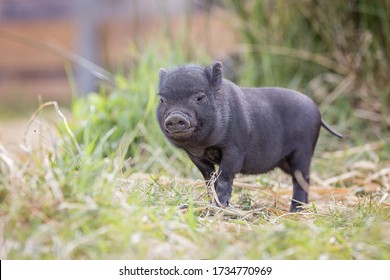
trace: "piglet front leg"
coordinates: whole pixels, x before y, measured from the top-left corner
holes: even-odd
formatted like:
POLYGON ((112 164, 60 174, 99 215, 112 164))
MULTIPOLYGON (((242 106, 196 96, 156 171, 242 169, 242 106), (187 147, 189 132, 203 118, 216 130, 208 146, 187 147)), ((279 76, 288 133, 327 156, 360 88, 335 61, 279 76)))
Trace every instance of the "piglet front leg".
POLYGON ((222 160, 219 166, 218 174, 219 175, 215 183, 215 188, 220 204, 220 206, 225 207, 229 206, 229 201, 231 197, 232 191, 233 180, 236 174, 240 172, 244 159, 240 152, 236 150, 231 149, 226 151, 222 151, 222 160))

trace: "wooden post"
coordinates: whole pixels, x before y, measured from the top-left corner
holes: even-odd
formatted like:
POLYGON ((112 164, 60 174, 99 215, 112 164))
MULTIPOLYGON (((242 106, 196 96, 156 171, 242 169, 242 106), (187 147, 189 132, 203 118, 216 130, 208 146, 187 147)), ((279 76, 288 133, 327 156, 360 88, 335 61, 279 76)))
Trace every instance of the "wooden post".
MULTIPOLYGON (((76 29, 75 45, 77 54, 83 58, 88 60, 98 65, 100 64, 100 21, 101 15, 99 11, 101 0, 78 0, 75 11, 76 29)), ((84 96, 91 92, 96 91, 98 84, 98 80, 89 70, 78 65, 75 65, 75 72, 79 95, 84 96)))

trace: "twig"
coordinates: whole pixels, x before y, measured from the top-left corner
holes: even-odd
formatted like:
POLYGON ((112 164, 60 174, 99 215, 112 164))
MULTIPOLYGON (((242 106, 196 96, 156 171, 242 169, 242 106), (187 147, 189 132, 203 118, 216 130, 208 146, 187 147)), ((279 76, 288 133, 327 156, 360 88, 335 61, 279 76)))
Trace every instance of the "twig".
POLYGON ((329 107, 329 105, 333 103, 338 97, 344 93, 349 92, 354 83, 356 79, 356 75, 352 72, 353 73, 348 74, 337 86, 325 99, 320 105, 321 112, 324 113, 329 107))
MULTIPOLYGON (((74 134, 70 128, 66 118, 59 108, 58 103, 55 101, 49 101, 51 102, 46 102, 39 106, 39 108, 34 112, 29 121, 26 129, 24 133, 23 142, 23 143, 26 147, 27 139, 27 135, 32 124, 36 117, 38 113, 46 107, 50 106, 54 106, 55 110, 57 113, 63 120, 64 125, 67 132, 70 136, 79 154, 81 153, 81 148, 78 143, 74 134)), ((66 151, 67 150, 58 145, 60 147, 66 151)))
POLYGON ((389 143, 390 139, 388 138, 387 138, 380 141, 372 143, 369 143, 362 146, 358 146, 347 149, 337 151, 333 152, 326 152, 321 155, 325 159, 341 158, 359 153, 365 152, 368 151, 376 151, 382 148, 385 144, 389 143))
POLYGON ((109 72, 103 68, 84 58, 73 53, 60 48, 48 45, 41 42, 37 40, 2 30, 0 30, 0 35, 1 37, 18 43, 38 49, 52 54, 60 57, 67 60, 79 65, 89 70, 94 76, 98 78, 106 81, 115 86, 115 80, 113 75, 109 72))
POLYGON ((300 170, 296 170, 294 173, 295 178, 299 184, 304 190, 308 195, 309 192, 309 184, 305 179, 303 176, 302 172, 300 170))
POLYGON ((210 180, 208 181, 206 185, 206 189, 210 190, 211 191, 211 195, 214 199, 214 200, 217 204, 220 207, 224 207, 219 200, 219 199, 214 186, 216 181, 220 175, 222 173, 218 173, 214 172, 210 180))
POLYGON ((366 184, 379 178, 380 177, 387 175, 389 175, 390 173, 390 167, 389 167, 382 169, 379 171, 373 174, 366 178, 364 182, 366 183, 366 184))
POLYGON ((235 182, 234 185, 234 187, 238 188, 247 189, 256 190, 266 188, 258 184, 254 184, 239 182, 235 182))
POLYGON ((328 179, 323 182, 325 186, 326 185, 329 186, 329 185, 334 184, 341 181, 345 181, 351 179, 355 177, 362 177, 363 175, 363 173, 353 170, 355 171, 348 172, 328 179))
MULTIPOLYGON (((281 55, 296 58, 313 62, 323 66, 329 69, 331 69, 340 74, 346 75, 350 72, 349 68, 341 65, 335 61, 324 56, 300 49, 296 49, 278 46, 265 45, 261 46, 249 45, 252 52, 256 47, 256 52, 269 53, 275 55, 281 55)), ((241 49, 244 53, 243 48, 241 49)))
POLYGON ((354 115, 359 118, 360 118, 376 122, 380 122, 378 123, 385 121, 387 125, 390 125, 390 116, 386 117, 380 114, 374 112, 361 109, 355 109, 354 111, 354 115))

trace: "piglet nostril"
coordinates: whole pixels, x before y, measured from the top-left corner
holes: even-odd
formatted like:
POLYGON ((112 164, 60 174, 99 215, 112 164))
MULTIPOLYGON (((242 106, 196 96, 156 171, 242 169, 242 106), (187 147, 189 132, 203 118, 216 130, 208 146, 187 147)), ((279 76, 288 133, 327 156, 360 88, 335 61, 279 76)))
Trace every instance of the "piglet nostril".
POLYGON ((188 129, 191 125, 189 120, 187 116, 181 113, 178 113, 174 112, 176 113, 171 113, 166 119, 164 124, 166 129, 171 132, 177 132, 182 131, 188 129))

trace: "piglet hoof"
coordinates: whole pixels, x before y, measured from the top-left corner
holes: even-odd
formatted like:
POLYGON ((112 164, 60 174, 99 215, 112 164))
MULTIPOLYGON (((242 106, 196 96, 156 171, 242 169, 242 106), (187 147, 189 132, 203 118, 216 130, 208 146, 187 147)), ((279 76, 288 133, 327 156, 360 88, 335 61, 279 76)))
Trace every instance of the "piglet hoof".
POLYGON ((213 206, 217 207, 221 207, 224 208, 229 206, 229 202, 228 202, 224 204, 220 203, 220 201, 214 198, 215 199, 210 200, 209 203, 213 206))
POLYGON ((219 206, 225 208, 223 207, 227 207, 229 206, 229 202, 230 196, 229 194, 225 194, 225 195, 218 194, 218 200, 220 201, 216 201, 216 204, 219 206))
POLYGON ((220 203, 217 202, 216 204, 221 207, 224 208, 228 207, 229 205, 229 201, 223 202, 220 201, 220 203))
POLYGON ((305 203, 297 202, 298 201, 293 201, 291 202, 290 211, 292 213, 296 213, 301 212, 305 209, 304 208, 305 203))

